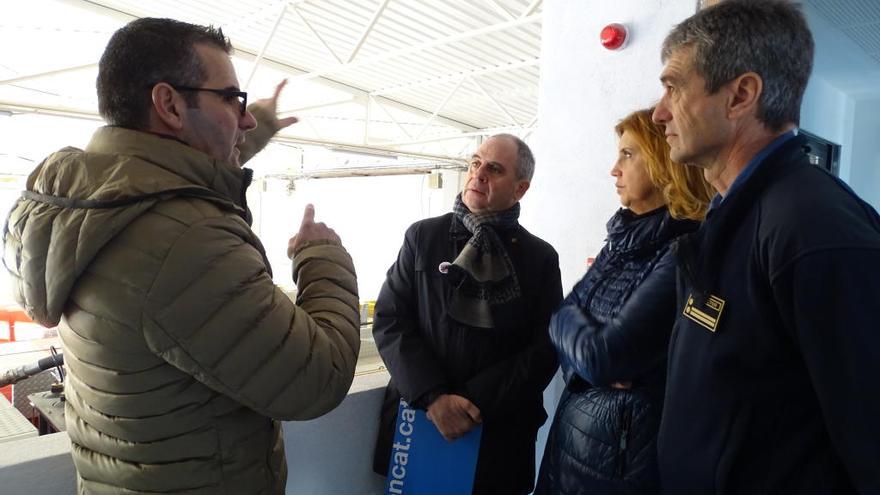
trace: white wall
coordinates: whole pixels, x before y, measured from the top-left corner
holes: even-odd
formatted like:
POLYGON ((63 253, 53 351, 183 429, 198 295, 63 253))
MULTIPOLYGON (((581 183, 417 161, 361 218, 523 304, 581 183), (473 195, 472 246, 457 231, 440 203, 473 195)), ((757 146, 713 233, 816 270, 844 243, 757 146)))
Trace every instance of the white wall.
POLYGON ((877 171, 880 154, 880 120, 876 114, 880 97, 880 70, 874 60, 840 30, 836 28, 807 2, 803 4, 804 12, 813 34, 816 47, 813 74, 807 88, 802 108, 801 126, 806 130, 841 145, 840 178, 847 182, 858 194, 876 208, 880 206, 880 178, 877 171))
POLYGON ((651 105, 659 98, 661 89, 658 78, 661 70, 660 47, 663 39, 672 26, 695 12, 696 2, 692 0, 620 0, 612 2, 600 2, 577 0, 556 0, 544 3, 542 43, 541 86, 539 100, 539 127, 532 141, 537 161, 536 173, 532 185, 523 202, 523 222, 532 232, 550 242, 559 251, 564 291, 568 292, 585 270, 587 257, 594 256, 604 243, 606 222, 620 205, 609 172, 616 154, 617 139, 613 129, 618 120, 634 110, 651 105), (630 35, 629 44, 620 51, 608 51, 599 44, 599 34, 603 26, 613 22, 628 24, 630 35))
POLYGON ((807 86, 801 108, 801 119, 800 128, 834 143, 841 145, 841 152, 839 174, 844 181, 849 181, 851 173, 852 143, 853 136, 851 131, 853 116, 852 98, 830 84, 818 74, 813 74, 807 86))
POLYGON ((870 99, 856 99, 854 103, 854 113, 851 133, 852 139, 852 166, 848 182, 855 192, 880 212, 880 98, 872 98, 870 99))

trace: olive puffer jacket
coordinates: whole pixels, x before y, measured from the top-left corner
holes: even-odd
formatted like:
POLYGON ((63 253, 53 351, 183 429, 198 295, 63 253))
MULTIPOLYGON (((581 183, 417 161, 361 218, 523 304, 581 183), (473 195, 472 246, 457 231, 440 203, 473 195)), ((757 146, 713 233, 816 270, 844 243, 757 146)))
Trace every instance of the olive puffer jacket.
POLYGON ((83 151, 68 147, 48 157, 28 179, 27 189, 10 214, 4 232, 4 263, 14 278, 17 299, 35 320, 47 326, 59 324, 68 368, 66 420, 77 477, 78 493, 120 493, 271 494, 285 492, 286 467, 279 419, 294 420, 316 418, 337 406, 350 388, 359 347, 358 295, 353 262, 343 247, 333 244, 308 244, 295 254, 293 274, 300 290, 296 306, 273 284, 263 247, 248 225, 244 193, 251 172, 214 159, 175 140, 117 127, 102 127, 83 151))

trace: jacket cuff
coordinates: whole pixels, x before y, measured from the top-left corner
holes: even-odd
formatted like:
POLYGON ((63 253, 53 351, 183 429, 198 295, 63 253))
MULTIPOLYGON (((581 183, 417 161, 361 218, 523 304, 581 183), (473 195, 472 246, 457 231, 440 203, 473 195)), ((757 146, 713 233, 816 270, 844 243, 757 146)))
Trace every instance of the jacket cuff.
POLYGON ((248 111, 253 114, 257 122, 257 127, 247 133, 243 144, 239 146, 241 164, 247 162, 267 145, 270 139, 277 133, 279 129, 277 116, 272 114, 260 106, 253 104, 248 106, 248 111))
POLYGON ((418 409, 426 410, 440 395, 447 394, 448 390, 446 386, 439 386, 428 391, 411 401, 411 405, 418 409))
MULTIPOLYGON (((306 266, 313 262, 317 262, 317 266, 325 263, 329 263, 343 269, 350 274, 353 281, 356 278, 355 269, 351 256, 341 244, 328 240, 315 240, 304 243, 294 254, 292 261, 292 271, 293 281, 297 284, 300 275, 300 271, 306 266)), ((357 293, 356 281, 353 292, 357 293)), ((342 283, 338 279, 337 283, 342 283)))
POLYGON ((308 241, 302 244, 295 250, 291 259, 295 260, 298 255, 303 251, 312 247, 323 246, 325 245, 330 246, 337 246, 342 247, 339 242, 328 239, 315 239, 317 240, 308 241))
POLYGON ((484 404, 477 398, 478 394, 475 394, 467 384, 466 384, 461 387, 457 388, 450 393, 463 397, 468 400, 476 406, 481 411, 481 415, 485 416, 485 412, 486 408, 484 404))

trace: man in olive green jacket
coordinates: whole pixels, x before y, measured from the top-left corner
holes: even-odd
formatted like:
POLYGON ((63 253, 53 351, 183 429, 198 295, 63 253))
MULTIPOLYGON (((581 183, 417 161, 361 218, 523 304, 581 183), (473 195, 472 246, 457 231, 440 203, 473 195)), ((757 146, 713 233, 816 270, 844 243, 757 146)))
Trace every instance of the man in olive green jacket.
POLYGON ((114 33, 100 62, 98 84, 100 114, 112 125, 98 129, 85 150, 66 148, 45 159, 28 179, 27 190, 11 212, 4 230, 4 263, 14 278, 17 299, 35 320, 47 326, 59 324, 68 368, 66 419, 80 494, 122 493, 273 494, 285 492, 286 468, 279 419, 308 419, 323 415, 341 402, 351 385, 359 345, 357 284, 352 260, 332 230, 314 220, 314 208, 308 206, 300 229, 288 245, 300 294, 296 306, 273 284, 264 249, 252 230, 244 193, 252 175, 238 165, 258 150, 278 129, 297 120, 274 117, 278 93, 247 108, 229 57, 230 44, 221 31, 165 19, 138 19, 114 33))

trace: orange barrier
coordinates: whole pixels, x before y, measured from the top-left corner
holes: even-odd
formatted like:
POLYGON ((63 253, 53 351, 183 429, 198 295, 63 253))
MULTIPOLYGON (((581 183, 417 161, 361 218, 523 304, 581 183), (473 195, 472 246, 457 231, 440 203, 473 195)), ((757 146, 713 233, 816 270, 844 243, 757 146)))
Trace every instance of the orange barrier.
POLYGON ((15 342, 15 324, 18 322, 29 323, 33 322, 22 309, 15 307, 0 307, 0 322, 5 322, 8 326, 8 338, 6 339, 0 338, 0 342, 6 341, 11 342, 15 342))

